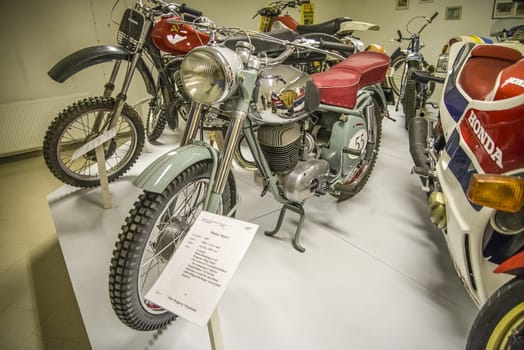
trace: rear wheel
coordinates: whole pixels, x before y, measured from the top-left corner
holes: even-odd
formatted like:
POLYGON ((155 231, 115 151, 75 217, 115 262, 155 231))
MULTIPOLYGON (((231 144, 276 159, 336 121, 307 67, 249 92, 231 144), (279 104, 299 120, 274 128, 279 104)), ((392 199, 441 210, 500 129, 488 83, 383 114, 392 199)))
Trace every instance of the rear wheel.
POLYGON ((503 285, 496 293, 492 295, 482 307, 475 320, 469 334, 466 347, 467 350, 486 349, 490 350, 499 349, 506 349, 511 350, 524 349, 524 277, 517 277, 503 285))
POLYGON ((367 118, 370 124, 367 127, 366 144, 354 166, 348 180, 344 183, 340 183, 335 186, 336 192, 331 194, 340 200, 346 200, 354 196, 361 191, 367 182, 375 166, 380 146, 382 135, 382 116, 379 104, 373 97, 373 103, 372 114, 367 118))
POLYGON ((146 135, 149 141, 154 141, 158 139, 162 134, 165 128, 167 121, 165 116, 166 112, 166 107, 160 84, 158 82, 157 87, 157 96, 153 98, 149 101, 148 112, 146 122, 146 135))
MULTIPOLYGON (((91 146, 93 141, 111 129, 112 115, 116 102, 115 98, 101 97, 90 97, 73 104, 60 113, 48 128, 44 138, 43 153, 46 164, 55 177, 66 184, 78 187, 94 187, 100 184, 99 173, 95 151, 91 146), (92 149, 85 150, 86 145, 92 149)), ((105 159, 105 164, 109 181, 113 181, 124 174, 136 161, 140 154, 145 141, 144 128, 140 117, 131 106, 124 104, 123 109, 115 124, 116 135, 103 143, 105 159)))
MULTIPOLYGON (((133 329, 145 331, 160 329, 176 317, 172 313, 146 300, 145 295, 157 280, 175 251, 179 246, 202 209, 211 174, 211 163, 203 161, 190 166, 174 179, 161 194, 145 191, 134 204, 118 237, 111 262, 109 280, 109 291, 111 304, 116 314, 122 322, 133 329)), ((224 191, 219 212, 226 213, 230 211, 235 196, 231 178, 224 191)))

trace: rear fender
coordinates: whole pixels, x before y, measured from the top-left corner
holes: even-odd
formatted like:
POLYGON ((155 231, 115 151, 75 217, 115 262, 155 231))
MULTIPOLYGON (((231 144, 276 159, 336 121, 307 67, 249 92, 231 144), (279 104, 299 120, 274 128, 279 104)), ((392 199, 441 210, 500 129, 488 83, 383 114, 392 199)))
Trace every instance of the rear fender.
POLYGON ((134 185, 149 192, 162 193, 171 182, 187 168, 199 162, 207 160, 214 162, 213 174, 214 174, 218 156, 218 152, 210 146, 203 143, 198 143, 194 143, 170 151, 158 158, 145 169, 134 181, 134 185))
POLYGON ((494 271, 496 273, 503 273, 510 274, 518 276, 524 276, 524 251, 521 252, 511 257, 498 266, 494 271))
POLYGON ((362 90, 368 91, 375 98, 379 105, 380 111, 382 116, 387 116, 388 114, 387 106, 387 102, 384 91, 381 86, 382 85, 376 84, 372 84, 374 85, 369 85, 363 88, 362 90))
MULTIPOLYGON (((131 61, 134 55, 122 47, 110 45, 99 45, 81 49, 66 56, 58 62, 48 71, 48 75, 57 82, 62 83, 78 72, 94 65, 119 60, 131 61)), ((137 64, 137 68, 144 81, 148 93, 154 96, 156 91, 154 79, 150 71, 141 57, 137 64)))

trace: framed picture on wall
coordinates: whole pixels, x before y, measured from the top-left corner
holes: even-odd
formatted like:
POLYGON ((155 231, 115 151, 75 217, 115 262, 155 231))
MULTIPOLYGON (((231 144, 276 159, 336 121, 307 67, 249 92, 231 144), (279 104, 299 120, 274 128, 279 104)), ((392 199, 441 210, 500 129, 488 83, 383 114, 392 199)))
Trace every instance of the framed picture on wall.
POLYGON ((395 0, 396 2, 396 9, 399 10, 408 9, 409 5, 409 0, 395 0))
POLYGON ((524 18, 524 3, 520 2, 514 2, 511 0, 494 0, 492 18, 496 19, 511 18, 524 18))
POLYGON ((462 6, 454 6, 452 7, 446 7, 445 18, 445 20, 460 20, 461 18, 462 6))

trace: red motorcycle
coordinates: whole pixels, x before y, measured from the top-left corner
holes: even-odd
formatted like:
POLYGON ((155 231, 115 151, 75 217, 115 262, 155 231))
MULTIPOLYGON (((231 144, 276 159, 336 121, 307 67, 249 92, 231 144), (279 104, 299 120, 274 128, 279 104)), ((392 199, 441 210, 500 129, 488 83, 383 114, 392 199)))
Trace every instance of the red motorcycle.
POLYGON ((145 140, 143 123, 137 111, 126 102, 127 94, 132 79, 138 70, 148 94, 147 136, 150 141, 159 137, 167 123, 171 128, 176 129, 178 118, 187 112, 187 101, 180 88, 179 68, 184 55, 195 47, 208 44, 209 35, 184 24, 169 24, 169 19, 184 18, 191 21, 203 14, 199 11, 174 3, 167 3, 161 0, 152 0, 154 7, 147 7, 142 0, 137 0, 135 7, 126 9, 120 23, 117 36, 118 45, 100 45, 84 48, 68 55, 55 64, 48 73, 53 80, 62 83, 75 74, 91 66, 109 62, 115 62, 102 96, 88 98, 70 105, 56 117, 49 127, 44 138, 43 153, 47 166, 56 178, 69 185, 80 187, 91 187, 99 185, 99 176, 94 149, 89 146, 99 140, 103 143, 109 182, 123 175, 135 162, 142 150, 145 140), (122 69, 126 72, 117 97, 112 97, 115 90, 118 73, 122 69))

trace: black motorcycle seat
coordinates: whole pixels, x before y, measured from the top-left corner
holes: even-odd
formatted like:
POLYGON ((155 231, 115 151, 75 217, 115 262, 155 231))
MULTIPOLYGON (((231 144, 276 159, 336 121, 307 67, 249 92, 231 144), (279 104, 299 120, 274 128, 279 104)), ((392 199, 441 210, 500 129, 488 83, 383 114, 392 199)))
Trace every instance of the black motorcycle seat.
MULTIPOLYGON (((248 42, 252 44, 255 48, 255 54, 259 53, 264 52, 269 54, 273 52, 280 52, 284 50, 285 46, 279 43, 268 41, 263 38, 254 36, 241 35, 228 38, 223 44, 234 51, 238 42, 248 42)), ((298 38, 298 34, 292 30, 286 29, 277 31, 271 32, 262 33, 265 35, 282 40, 289 41, 291 42, 298 38)))
POLYGON ((324 33, 333 35, 339 31, 341 23, 353 20, 349 17, 340 17, 321 23, 317 24, 305 25, 298 25, 296 30, 299 34, 314 33, 324 33))

